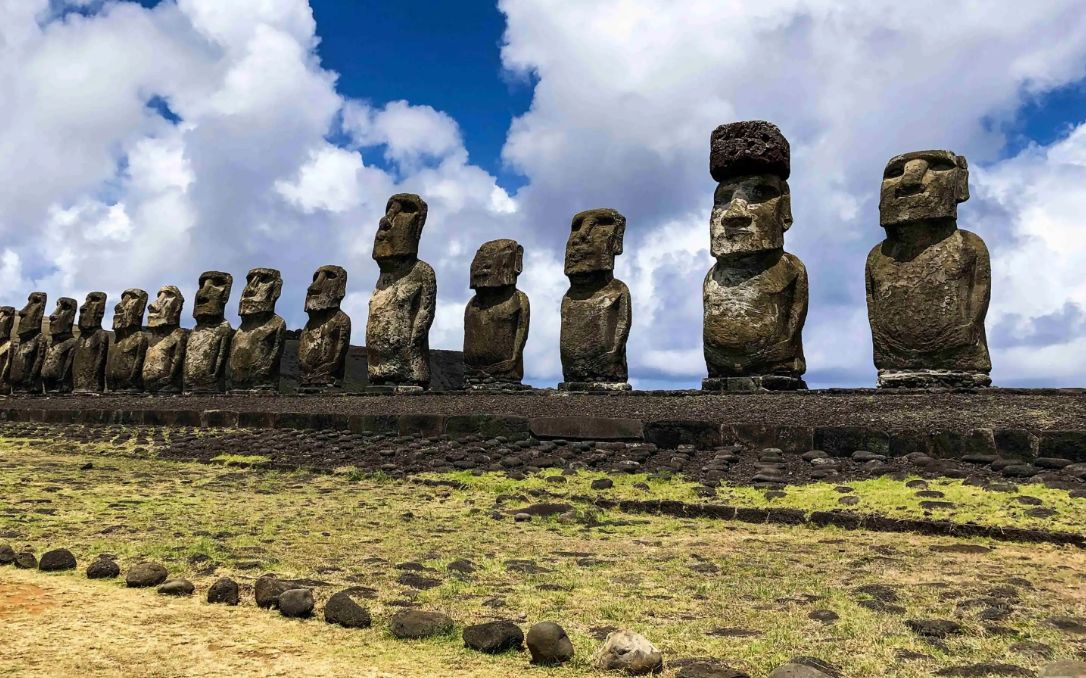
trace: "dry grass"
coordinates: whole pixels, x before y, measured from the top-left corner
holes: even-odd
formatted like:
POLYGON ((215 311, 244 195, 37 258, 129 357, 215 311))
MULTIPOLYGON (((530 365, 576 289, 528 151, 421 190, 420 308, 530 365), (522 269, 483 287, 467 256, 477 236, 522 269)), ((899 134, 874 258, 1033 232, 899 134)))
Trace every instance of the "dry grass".
MULTIPOLYGON (((0 440, 0 536, 0 541, 37 551, 66 545, 85 564, 100 551, 116 554, 123 569, 140 558, 155 558, 197 583, 201 594, 215 577, 230 576, 245 584, 268 569, 290 577, 314 577, 330 584, 317 590, 318 604, 341 585, 374 588, 374 629, 348 632, 317 621, 290 621, 246 603, 233 610, 126 589, 118 582, 89 582, 79 573, 51 575, 0 568, 0 670, 51 675, 370 675, 435 676, 589 675, 594 628, 631 627, 655 641, 668 658, 711 655, 759 677, 794 655, 812 655, 842 666, 845 676, 927 677, 940 667, 982 661, 1006 661, 1036 669, 1043 660, 1009 651, 1012 643, 1025 638, 1049 644, 1059 659, 1082 654, 1084 638, 1062 633, 1043 622, 1054 614, 1086 617, 1086 553, 1070 548, 971 541, 992 547, 988 553, 964 555, 931 551, 931 545, 961 542, 940 538, 598 513, 599 526, 548 519, 522 523, 489 518, 498 493, 515 494, 540 485, 486 478, 463 490, 360 477, 347 469, 339 476, 248 470, 81 452, 60 454, 39 443, 0 440), (406 644, 387 635, 387 619, 405 602, 445 611, 461 624, 505 617, 527 624, 554 618, 568 630, 579 654, 570 667, 548 670, 529 668, 526 655, 484 656, 463 649, 458 637, 406 644), (961 601, 979 596, 1020 577, 1014 613, 1000 623, 1015 634, 995 635, 961 601), (940 649, 917 638, 902 623, 911 616, 958 619, 967 631, 940 649), (878 613, 860 606, 853 589, 869 582, 895 587, 905 614, 878 613), (399 585, 397 562, 421 562, 442 585, 424 592, 399 585), (479 570, 464 579, 444 570, 449 561, 470 558, 479 570), (807 618, 811 609, 833 609, 841 619, 828 627, 807 618), (709 635, 718 626, 755 631, 748 637, 709 635), (544 572, 520 573, 510 560, 530 560, 544 572), (898 650, 922 652, 932 659, 900 662, 898 650)), ((1086 527, 1081 511, 1062 518, 1079 532, 1086 527)), ((507 498, 503 507, 523 505, 528 499, 507 498)), ((658 492, 686 492, 680 483, 658 492)), ((833 488, 813 486, 811 497, 833 488)))

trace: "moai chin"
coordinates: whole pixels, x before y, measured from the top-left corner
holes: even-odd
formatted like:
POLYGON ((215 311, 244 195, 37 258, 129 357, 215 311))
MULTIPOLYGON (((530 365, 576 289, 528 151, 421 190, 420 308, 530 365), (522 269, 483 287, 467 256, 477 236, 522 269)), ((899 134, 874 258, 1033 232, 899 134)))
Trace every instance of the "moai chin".
POLYGON ((184 361, 183 390, 189 394, 222 393, 225 388, 226 365, 234 330, 225 317, 226 306, 232 289, 233 279, 231 274, 219 271, 206 271, 199 276, 199 286, 193 311, 196 326, 189 332, 184 361))
POLYGON ((560 350, 564 381, 558 385, 561 390, 629 390, 626 346, 631 324, 631 298, 627 286, 613 275, 615 257, 622 253, 626 218, 614 209, 601 208, 580 212, 573 217, 570 235, 566 245, 564 270, 571 284, 561 303, 560 350))
POLYGON ((13 344, 11 335, 17 311, 11 306, 0 306, 0 395, 8 395, 11 391, 11 385, 9 375, 13 344))
POLYGON ((40 395, 43 391, 41 372, 45 354, 46 341, 42 334, 42 325, 47 297, 45 292, 32 292, 25 307, 18 312, 17 341, 12 355, 9 376, 14 394, 40 395))
POLYGON ((54 313, 49 318, 49 335, 46 341, 46 347, 41 372, 44 389, 47 394, 69 394, 73 388, 73 376, 72 369, 75 350, 78 342, 73 333, 73 327, 78 307, 76 299, 63 297, 58 299, 54 313))
POLYGON ((280 366, 285 343, 286 327, 284 320, 275 313, 275 305, 282 291, 282 278, 279 270, 268 268, 254 268, 248 272, 239 305, 241 325, 232 338, 227 366, 227 387, 231 392, 261 395, 278 395, 280 366))
POLYGON ((72 370, 73 392, 77 394, 96 394, 104 392, 109 345, 109 334, 101 327, 106 308, 107 297, 104 292, 96 291, 87 294, 84 304, 80 307, 78 320, 79 334, 74 354, 72 370))
POLYGON ((784 251, 784 233, 792 224, 789 186, 790 146, 776 125, 763 121, 742 121, 719 126, 710 137, 710 174, 718 182, 710 222, 711 255, 717 260, 703 281, 703 343, 708 375, 701 388, 714 391, 791 390, 807 388, 801 377, 806 370, 801 337, 808 309, 808 283, 806 269, 798 257, 784 251))
POLYGON ((177 394, 182 392, 183 370, 187 345, 188 331, 180 327, 184 298, 177 286, 169 285, 160 288, 156 300, 148 306, 148 342, 142 377, 145 391, 154 394, 177 394))
POLYGON ((108 352, 106 375, 107 387, 111 392, 122 393, 140 393, 143 389, 142 372, 149 339, 142 329, 144 315, 148 300, 148 293, 141 289, 132 288, 124 291, 119 302, 115 305, 112 325, 114 333, 114 342, 108 352))
POLYGON ((476 292, 465 308, 464 324, 465 328, 464 345, 465 383, 469 389, 494 390, 523 389, 523 352, 529 331, 530 309, 528 297, 516 287, 517 278, 523 269, 523 247, 513 240, 501 239, 487 242, 480 246, 471 264, 470 273, 470 287, 476 292))
POLYGON ((342 387, 351 332, 351 321, 348 315, 341 310, 340 305, 346 293, 347 271, 341 267, 332 265, 318 267, 308 288, 305 303, 308 320, 301 334, 299 344, 299 393, 318 393, 342 387))
POLYGON ((880 221, 887 238, 871 250, 866 263, 866 294, 879 386, 916 388, 937 387, 989 387, 991 365, 984 324, 990 298, 991 274, 989 254, 981 237, 957 227, 957 205, 969 199, 967 159, 945 150, 909 152, 891 159, 885 168, 880 195, 880 221))
POLYGON ((417 257, 419 243, 427 215, 427 204, 416 194, 396 194, 389 198, 375 238, 372 255, 380 268, 380 275, 370 300, 366 337, 369 382, 373 391, 410 392, 429 388, 430 378, 428 334, 433 321, 436 307, 437 283, 433 269, 417 257))

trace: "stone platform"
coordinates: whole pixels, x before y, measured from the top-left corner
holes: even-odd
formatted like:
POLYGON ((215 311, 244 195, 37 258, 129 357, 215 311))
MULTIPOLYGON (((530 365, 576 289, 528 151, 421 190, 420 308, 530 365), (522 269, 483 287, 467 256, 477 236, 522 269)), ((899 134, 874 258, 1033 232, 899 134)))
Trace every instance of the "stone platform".
POLYGON ((861 450, 894 456, 919 452, 947 458, 990 455, 1020 459, 1047 457, 1086 462, 1086 392, 1079 390, 990 390, 979 392, 887 392, 864 390, 739 394, 705 394, 698 391, 575 394, 546 390, 517 393, 486 394, 477 392, 309 397, 186 396, 158 397, 113 395, 52 398, 6 398, 0 402, 0 420, 19 422, 341 430, 431 436, 502 436, 511 440, 522 438, 646 442, 665 449, 686 445, 705 450, 731 444, 776 448, 796 454, 816 448, 838 456, 861 450))

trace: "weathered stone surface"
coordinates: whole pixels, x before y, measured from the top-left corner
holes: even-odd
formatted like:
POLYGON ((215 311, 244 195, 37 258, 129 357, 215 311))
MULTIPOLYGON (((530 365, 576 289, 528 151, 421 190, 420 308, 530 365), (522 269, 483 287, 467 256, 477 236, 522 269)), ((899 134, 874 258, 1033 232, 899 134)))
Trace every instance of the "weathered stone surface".
POLYGON ((99 557, 89 565, 86 571, 86 575, 88 579, 112 579, 120 575, 120 569, 116 562, 111 559, 99 557))
POLYGON ((260 392, 272 394, 278 392, 281 359, 284 348, 286 332, 285 321, 275 313, 275 305, 282 291, 282 279, 279 270, 267 268, 254 268, 247 273, 246 284, 238 306, 242 324, 232 338, 227 366, 227 388, 234 392, 260 392))
POLYGON ((207 598, 207 602, 213 604, 237 605, 239 602, 240 592, 238 584, 233 579, 227 578, 221 578, 213 583, 208 589, 207 598))
POLYGON ((351 333, 351 319, 339 308, 346 293, 347 271, 339 266, 326 265, 318 268, 307 291, 305 310, 309 318, 300 336, 298 357, 299 363, 299 389, 302 393, 342 388, 351 333))
POLYGON ((7 395, 11 392, 10 373, 10 364, 13 351, 12 331, 16 315, 15 307, 9 306, 0 306, 0 395, 7 395))
POLYGON ((264 575, 257 578, 254 584, 254 595, 255 601, 258 607, 266 609, 274 607, 278 604, 279 596, 285 591, 291 589, 291 583, 280 580, 273 575, 264 575))
POLYGON ((21 569, 33 569, 37 567, 38 563, 36 556, 32 552, 24 551, 16 554, 13 561, 16 568, 21 569))
POLYGON ((129 587, 139 588, 156 586, 162 583, 167 579, 168 573, 165 567, 158 563, 152 562, 144 562, 135 565, 126 573, 126 585, 129 587))
POLYGON ((989 386, 991 366, 984 325, 990 297, 991 271, 988 251, 981 237, 957 228, 957 205, 968 199, 968 167, 965 158, 946 151, 918 151, 896 156, 887 164, 881 188, 880 219, 888 238, 871 250, 866 263, 866 294, 874 347, 874 359, 881 387, 927 387, 931 386, 976 387, 989 386))
POLYGON ((631 325, 631 298, 627 285, 613 276, 615 256, 622 254, 626 219, 617 210, 601 208, 580 212, 573 217, 565 255, 565 273, 570 281, 570 287, 562 299, 560 346, 564 383, 558 387, 570 390, 628 389, 628 371, 626 357, 626 346, 631 325))
POLYGON ((486 653, 495 654, 512 650, 520 650, 524 640, 524 635, 521 629, 515 623, 505 620, 499 620, 465 627, 462 634, 465 647, 486 653))
POLYGON ((611 633, 595 654, 593 662, 597 669, 621 671, 629 675, 642 675, 659 672, 664 664, 661 652, 644 636, 628 630, 620 630, 611 633))
POLYGON ((544 665, 564 663, 572 659, 574 652, 573 646, 564 629, 555 622, 546 621, 537 623, 530 628, 526 637, 526 643, 532 657, 532 663, 544 665))
POLYGON ((68 297, 59 298, 54 312, 49 319, 49 330, 42 367, 42 380, 45 392, 52 394, 63 394, 71 392, 73 387, 72 367, 77 341, 73 334, 73 327, 78 306, 76 300, 68 297))
POLYGON ((15 557, 15 550, 8 544, 2 544, 0 547, 0 565, 9 565, 14 563, 15 557))
POLYGON ((45 355, 46 341, 42 334, 42 324, 47 297, 44 292, 32 292, 28 297, 28 303, 18 312, 17 341, 11 356, 9 374, 12 393, 38 395, 43 392, 41 373, 45 355))
POLYGON ((452 631, 454 624, 451 618, 441 612, 407 609, 396 613, 390 620, 390 630, 393 636, 403 639, 417 639, 443 635, 452 631))
POLYGON ((75 569, 77 564, 75 556, 67 548, 59 548, 44 553, 41 557, 38 564, 38 569, 46 572, 70 570, 75 569))
POLYGON ((813 667, 797 663, 788 663, 779 667, 769 674, 769 678, 831 678, 830 675, 813 667))
POLYGON ((370 300, 366 336, 369 384, 376 386, 429 387, 430 379, 428 337, 436 309, 437 284, 434 272, 430 265, 418 259, 418 246, 427 217, 427 205, 419 196, 412 194, 396 194, 389 198, 375 238, 372 255, 380 269, 380 275, 370 300))
POLYGON ((233 275, 219 271, 207 271, 200 275, 199 286, 193 311, 196 327, 189 333, 184 360, 183 390, 187 393, 219 393, 225 389, 226 366, 234 333, 234 329, 225 318, 225 311, 233 285, 233 275))
POLYGON ((710 222, 711 252, 717 261, 703 282, 704 323, 703 328, 704 351, 709 377, 702 386, 709 390, 792 390, 806 387, 800 378, 806 369, 801 336, 808 308, 808 284, 805 266, 798 258, 784 251, 784 232, 793 224, 788 183, 789 144, 774 125, 759 120, 721 125, 711 136, 711 170, 718 183, 710 222))
POLYGON ((362 596, 350 590, 343 590, 330 597, 324 607, 324 615, 326 623, 335 624, 348 628, 367 628, 371 626, 372 620, 371 615, 367 607, 358 601, 363 600, 362 596))
POLYGON ((465 308, 464 360, 466 386, 477 389, 499 389, 520 387, 523 376, 523 351, 529 331, 530 309, 528 297, 516 287, 517 276, 523 271, 523 247, 513 240, 504 239, 485 242, 478 250, 471 264, 470 287, 476 292, 465 308))
POLYGON ((534 417, 529 420, 529 427, 532 434, 540 438, 579 439, 584 440, 634 440, 643 438, 644 433, 642 420, 636 419, 568 416, 566 417, 534 417))
POLYGON ((142 391, 142 371, 147 349, 148 337, 142 330, 144 314, 149 296, 144 290, 132 288, 124 291, 120 301, 115 307, 113 320, 114 342, 108 351, 107 366, 107 385, 110 391, 124 393, 136 393, 142 391))
POLYGON ((290 618, 307 618, 311 616, 315 605, 315 601, 312 591, 307 588, 291 588, 281 593, 278 599, 278 607, 282 616, 290 618))
POLYGON ((187 596, 192 595, 195 591, 195 587, 193 583, 186 579, 180 578, 166 581, 157 588, 157 593, 161 595, 174 596, 187 596))
POLYGON ((167 285, 159 290, 156 300, 148 306, 148 328, 147 333, 148 343, 142 375, 144 389, 151 393, 173 394, 182 392, 183 371, 188 335, 188 331, 180 327, 181 314, 184 302, 184 298, 177 286, 167 285))
POLYGON ((109 334, 101 327, 106 308, 107 297, 104 292, 95 291, 88 293, 83 304, 79 309, 78 325, 79 332, 72 363, 72 390, 76 393, 100 393, 105 390, 107 361, 110 342, 109 334))

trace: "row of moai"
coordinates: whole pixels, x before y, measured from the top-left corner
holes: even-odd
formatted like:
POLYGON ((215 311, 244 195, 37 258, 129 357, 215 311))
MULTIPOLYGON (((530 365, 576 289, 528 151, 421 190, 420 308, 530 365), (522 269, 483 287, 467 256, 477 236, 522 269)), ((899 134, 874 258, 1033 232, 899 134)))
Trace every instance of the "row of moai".
MULTIPOLYGON (((45 338, 41 333, 46 294, 35 291, 19 314, 18 341, 10 341, 15 309, 0 307, 0 391, 15 393, 164 393, 277 393, 286 323, 274 312, 283 284, 278 270, 257 267, 249 272, 239 306, 242 326, 236 330, 223 318, 233 282, 230 274, 211 270, 200 277, 192 331, 179 327, 184 298, 175 286, 164 286, 149 307, 146 291, 127 289, 115 309, 113 343, 101 327, 107 295, 93 291, 79 310, 79 338, 73 334, 76 300, 60 298, 45 338)), ((880 218, 887 238, 870 252, 866 266, 866 294, 879 387, 983 387, 991 384, 984 324, 990 293, 990 262, 981 238, 957 227, 957 204, 968 199, 967 160, 948 151, 920 151, 893 157, 885 168, 880 195, 880 218)), ((762 120, 723 124, 710 135, 710 172, 717 184, 710 222, 711 255, 717 260, 703 282, 703 342, 708 374, 701 387, 708 391, 791 390, 806 388, 802 333, 808 309, 808 280, 803 262, 784 250, 784 234, 792 224, 789 144, 777 127, 762 120)), ((626 219, 616 210, 603 208, 575 214, 566 247, 564 270, 571 284, 561 303, 562 391, 629 391, 626 347, 632 321, 629 288, 614 276, 615 257, 622 253, 626 219)), ((422 391, 430 382, 428 335, 435 313, 437 290, 435 271, 417 256, 428 205, 414 193, 391 196, 372 248, 381 273, 369 303, 366 343, 370 389, 391 392, 422 391)), ((482 244, 471 263, 470 286, 475 292, 465 311, 464 364, 467 389, 520 390, 530 315, 529 298, 515 286, 523 267, 523 247, 505 238, 482 244)), ((342 387, 352 322, 341 309, 348 273, 339 266, 321 266, 315 273, 304 304, 309 318, 299 341, 299 389, 304 393, 324 392, 342 387)))

